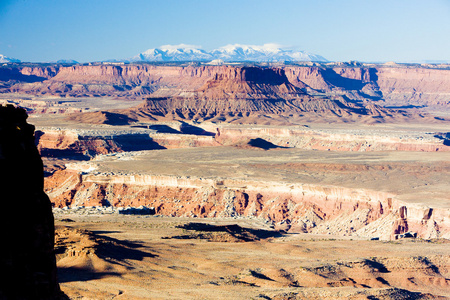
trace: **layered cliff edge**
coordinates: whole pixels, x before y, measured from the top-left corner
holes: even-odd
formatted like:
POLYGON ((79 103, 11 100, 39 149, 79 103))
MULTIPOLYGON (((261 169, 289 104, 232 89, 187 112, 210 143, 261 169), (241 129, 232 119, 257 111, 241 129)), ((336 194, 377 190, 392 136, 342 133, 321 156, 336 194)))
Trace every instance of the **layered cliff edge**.
POLYGON ((62 171, 58 171, 47 181, 46 186, 55 207, 62 208, 59 212, 81 212, 80 208, 95 206, 98 213, 120 207, 152 207, 155 214, 176 217, 207 218, 255 218, 270 222, 279 230, 284 230, 294 233, 301 232, 370 238, 376 238, 387 240, 401 238, 404 233, 411 232, 423 239, 450 238, 449 210, 445 208, 435 207, 399 200, 396 194, 371 190, 312 184, 291 184, 275 182, 228 179, 212 179, 206 178, 136 174, 121 174, 93 172, 87 168, 95 169, 91 163, 83 166, 73 165, 62 171))
MULTIPOLYGON (((438 147, 421 139, 403 137, 401 141, 396 141, 394 137, 386 136, 380 141, 370 140, 369 136, 360 136, 358 141, 348 135, 328 136, 324 133, 303 131, 267 129, 245 131, 221 128, 219 137, 176 134, 152 134, 152 142, 172 150, 155 151, 136 151, 98 155, 89 161, 67 165, 51 172, 46 181, 46 189, 55 207, 64 208, 87 206, 96 206, 101 211, 108 208, 148 206, 154 208, 155 213, 168 216, 210 218, 259 218, 271 222, 278 228, 295 232, 361 236, 369 238, 393 239, 397 236, 413 230, 421 238, 449 238, 448 207, 446 181, 449 175, 448 146, 438 147), (253 141, 258 137, 266 138, 273 149, 264 152, 262 142, 236 144, 243 134, 253 141), (331 148, 338 151, 307 151, 275 145, 287 142, 304 149, 327 150, 331 148), (413 150, 409 153, 386 152, 385 150, 413 150), (234 147, 221 146, 217 138, 223 143, 234 147)), ((72 151, 69 142, 70 132, 50 131, 43 134, 40 141, 43 147, 59 147, 62 154, 66 148, 72 151), (67 136, 68 145, 51 145, 54 135, 58 135, 61 141, 67 136)), ((106 146, 96 146, 103 151, 111 152, 106 146)), ((84 140, 74 137, 73 145, 84 140)))
MULTIPOLYGON (((115 65, 33 66, 19 65, 0 67, 1 93, 18 92, 39 95, 55 95, 66 97, 112 96, 116 97, 140 98, 158 91, 155 96, 162 97, 172 96, 182 91, 194 91, 219 74, 231 73, 239 67, 231 66, 171 66, 144 64, 119 66, 115 65)), ((285 65, 280 67, 285 73, 290 83, 296 87, 312 93, 343 96, 347 99, 358 101, 363 100, 374 100, 385 106, 435 106, 448 107, 450 102, 450 68, 433 68, 417 65, 342 65, 336 64, 308 66, 285 65)))
POLYGON ((177 91, 172 89, 172 96, 161 96, 167 92, 162 89, 155 92, 140 105, 129 109, 114 110, 71 115, 68 119, 74 121, 85 123, 98 122, 109 114, 109 118, 103 122, 114 126, 120 123, 130 124, 136 122, 183 120, 188 121, 221 123, 283 125, 301 124, 303 122, 352 122, 367 123, 425 121, 430 122, 439 122, 432 117, 397 109, 391 109, 380 106, 370 101, 351 101, 340 95, 327 96, 314 94, 304 88, 299 88, 290 82, 283 69, 275 68, 243 67, 223 67, 213 77, 209 79, 199 88, 192 87, 188 90, 177 91))
POLYGON ((56 276, 56 265, 54 249, 54 224, 50 201, 43 190, 44 184, 43 167, 42 162, 34 142, 34 126, 27 124, 26 120, 27 116, 25 110, 11 106, 0 106, 0 198, 2 202, 0 221, 2 244, 0 251, 0 270, 1 274, 0 287, 0 299, 60 299, 60 291, 56 276))

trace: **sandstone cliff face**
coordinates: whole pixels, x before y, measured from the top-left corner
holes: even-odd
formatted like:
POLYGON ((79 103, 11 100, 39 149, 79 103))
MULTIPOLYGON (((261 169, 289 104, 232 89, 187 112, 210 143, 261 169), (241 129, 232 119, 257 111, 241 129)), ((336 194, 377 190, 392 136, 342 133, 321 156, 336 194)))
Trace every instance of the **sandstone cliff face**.
POLYGON ((36 76, 42 78, 49 79, 54 77, 58 73, 60 68, 57 66, 53 66, 49 67, 25 67, 20 70, 20 73, 26 76, 36 76))
POLYGON ((387 103, 392 103, 392 105, 433 105, 448 106, 450 103, 450 70, 439 70, 416 68, 380 68, 376 70, 378 79, 376 82, 387 103))
POLYGON ((83 66, 61 67, 57 75, 52 78, 52 80, 74 84, 74 83, 85 84, 119 84, 142 85, 147 85, 160 82, 169 83, 174 79, 187 78, 191 79, 200 78, 207 79, 227 68, 228 67, 181 67, 163 66, 143 65, 115 66, 102 65, 98 66, 83 66))
POLYGON ((240 68, 229 68, 223 73, 216 74, 212 79, 207 81, 200 89, 194 91, 192 94, 184 93, 178 96, 197 99, 220 100, 251 99, 253 100, 258 99, 289 99, 296 98, 305 93, 290 83, 287 78, 284 71, 280 69, 263 69, 252 67, 242 67, 240 68))
POLYGON ((26 83, 39 82, 43 81, 48 78, 44 76, 45 71, 46 72, 44 68, 24 68, 27 70, 23 70, 19 68, 9 67, 2 67, 0 70, 0 81, 7 83, 6 86, 18 83, 20 86, 26 83))
MULTIPOLYGON (((170 125, 153 125, 133 131, 122 131, 98 130, 92 131, 55 128, 42 128, 36 132, 36 141, 41 155, 45 157, 71 158, 85 160, 100 154, 106 154, 115 152, 181 148, 229 146, 246 147, 251 139, 261 139, 277 147, 297 148, 306 150, 345 151, 397 151, 450 152, 450 147, 446 140, 438 137, 446 134, 429 132, 420 132, 408 135, 388 132, 379 132, 375 135, 353 131, 338 133, 301 127, 281 128, 257 126, 250 128, 244 128, 236 126, 213 124, 207 124, 200 126, 195 126, 184 123, 167 123, 170 125)), ((98 117, 97 121, 104 122, 98 117)), ((97 118, 98 114, 92 116, 97 118)))
MULTIPOLYGON (((0 78, 3 82, 0 87, 3 92, 22 92, 36 94, 48 94, 78 96, 97 96, 140 97, 154 93, 154 97, 164 97, 176 95, 181 91, 194 91, 203 86, 207 81, 227 78, 243 81, 252 81, 252 72, 241 73, 239 67, 225 66, 177 66, 131 65, 118 66, 106 65, 84 66, 77 65, 68 67, 54 66, 16 67, 0 68, 0 78)), ((379 66, 333 66, 287 66, 282 68, 291 84, 306 91, 319 92, 328 95, 343 95, 354 100, 384 100, 383 104, 389 106, 420 105, 431 105, 448 106, 450 102, 450 69, 432 69, 423 67, 399 66, 379 66)))
POLYGON ((111 138, 109 137, 85 136, 79 134, 73 131, 67 130, 61 130, 51 129, 49 130, 36 132, 36 141, 38 145, 38 150, 42 156, 51 157, 82 159, 87 159, 91 156, 98 154, 105 154, 113 152, 119 152, 123 151, 120 145, 111 138))
POLYGON ((300 87, 308 87, 315 90, 327 93, 335 93, 345 95, 352 99, 360 100, 365 98, 379 100, 384 100, 384 105, 394 105, 401 106, 414 105, 418 106, 423 105, 431 105, 448 106, 450 102, 449 98, 450 94, 450 70, 432 69, 417 67, 388 67, 380 66, 378 67, 336 67, 332 68, 312 67, 285 67, 286 75, 293 84, 300 87))
POLYGON ((56 279, 56 267, 54 249, 54 227, 50 201, 43 191, 43 168, 41 159, 34 143, 34 127, 26 123, 27 116, 25 110, 10 106, 4 107, 0 105, 0 186, 2 205, 0 224, 2 239, 2 245, 0 251, 0 270, 1 274, 0 287, 0 299, 55 299, 59 293, 59 286, 56 279))
POLYGON ((449 237, 450 227, 446 220, 450 217, 446 209, 432 209, 396 200, 393 194, 368 190, 306 184, 287 184, 272 182, 250 181, 242 181, 230 179, 216 180, 201 178, 185 178, 172 176, 83 174, 73 169, 62 170, 56 172, 46 183, 46 188, 56 207, 77 206, 92 206, 137 207, 143 205, 155 208, 157 214, 180 217, 248 217, 261 218, 272 222, 277 228, 294 232, 307 232, 321 234, 353 235, 367 237, 379 237, 383 239, 395 239, 397 234, 414 231, 423 238, 449 237))
POLYGON ((245 141, 256 138, 261 138, 278 146, 283 147, 289 147, 312 150, 353 151, 423 151, 427 152, 446 151, 450 151, 450 146, 446 145, 443 140, 436 138, 433 134, 404 137, 387 135, 383 136, 366 135, 346 133, 341 134, 337 133, 317 132, 308 130, 302 130, 291 128, 251 128, 253 129, 226 127, 220 127, 215 138, 216 141, 223 145, 238 145, 245 141))
POLYGON ((377 79, 376 74, 377 70, 374 68, 358 68, 350 67, 346 68, 338 67, 334 68, 312 67, 284 67, 290 82, 300 82, 301 87, 303 84, 315 90, 325 92, 352 90, 361 90, 364 86, 366 84, 370 82, 376 82, 377 79))
POLYGON ((330 85, 326 80, 323 75, 322 68, 318 67, 286 67, 286 75, 290 81, 295 85, 299 85, 302 87, 306 87, 306 86, 315 90, 330 91, 332 87, 330 85))
MULTIPOLYGON (((135 108, 111 111, 123 120, 133 121, 166 120, 188 120, 237 123, 256 124, 274 124, 285 125, 317 120, 333 122, 340 122, 355 121, 371 123, 382 122, 389 120, 401 121, 411 118, 410 114, 400 111, 389 110, 369 102, 356 103, 340 97, 313 96, 306 94, 304 90, 290 83, 283 69, 269 69, 250 67, 224 67, 201 87, 195 90, 183 90, 170 97, 151 97, 135 108)), ((70 116, 72 119, 81 122, 98 122, 98 112, 70 116)))
POLYGON ((158 96, 169 96, 181 90, 186 89, 191 90, 199 87, 215 74, 222 72, 225 67, 176 67, 144 65, 118 66, 82 66, 62 67, 56 76, 47 81, 37 85, 27 85, 22 88, 36 91, 57 90, 64 94, 72 96, 86 96, 93 95, 127 97, 138 97, 150 94, 158 90, 158 96))

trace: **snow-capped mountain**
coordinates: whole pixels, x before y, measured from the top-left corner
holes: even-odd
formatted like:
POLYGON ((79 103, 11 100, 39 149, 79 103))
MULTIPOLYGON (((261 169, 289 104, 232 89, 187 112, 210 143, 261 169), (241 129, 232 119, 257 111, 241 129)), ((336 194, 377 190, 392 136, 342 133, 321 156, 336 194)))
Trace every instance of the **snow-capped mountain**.
POLYGON ((1 54, 0 55, 0 63, 16 62, 20 62, 20 60, 12 58, 7 57, 1 54))
POLYGON ((266 62, 289 61, 328 61, 321 56, 305 52, 281 48, 278 44, 265 44, 261 46, 255 45, 245 45, 235 44, 225 46, 212 51, 212 54, 217 58, 226 61, 247 61, 266 62))
POLYGON ((321 56, 300 51, 285 49, 276 44, 265 44, 261 46, 255 45, 239 45, 241 44, 228 45, 208 52, 195 46, 180 44, 182 45, 166 45, 159 48, 150 49, 133 57, 128 61, 203 61, 222 60, 226 62, 242 62, 246 61, 259 62, 299 61, 320 61, 325 62, 327 60, 321 56))
POLYGON ((71 59, 59 59, 61 60, 57 60, 56 63, 61 64, 78 64, 79 62, 75 60, 71 59))
POLYGON ((143 52, 138 55, 131 58, 130 61, 208 61, 213 59, 211 54, 195 46, 189 45, 182 44, 178 45, 165 45, 158 48, 148 49, 147 51, 143 52))

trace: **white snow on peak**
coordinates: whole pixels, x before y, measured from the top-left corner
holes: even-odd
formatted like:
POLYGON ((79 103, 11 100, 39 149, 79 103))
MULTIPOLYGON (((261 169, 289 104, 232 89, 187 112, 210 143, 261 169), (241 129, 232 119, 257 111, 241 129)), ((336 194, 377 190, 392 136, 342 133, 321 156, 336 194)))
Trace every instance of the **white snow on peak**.
POLYGON ((18 62, 20 62, 20 60, 14 58, 10 58, 1 54, 0 55, 0 63, 18 62))
POLYGON ((230 53, 235 51, 239 51, 241 49, 246 52, 254 52, 259 51, 257 52, 273 53, 277 53, 280 51, 281 45, 277 44, 269 43, 270 44, 265 44, 261 46, 255 45, 230 44, 219 48, 213 51, 221 51, 230 53))
POLYGON ((158 48, 164 51, 173 51, 178 50, 189 51, 193 51, 198 50, 202 47, 195 45, 183 44, 180 44, 176 45, 163 45, 158 48))
POLYGON ((256 45, 230 44, 213 50, 208 52, 204 50, 199 46, 183 44, 175 45, 164 45, 158 48, 149 49, 129 59, 131 61, 210 61, 219 59, 228 62, 241 62, 245 61, 262 62, 297 61, 328 61, 321 56, 301 51, 283 48, 280 44, 269 43, 268 44, 256 45))
POLYGON ((211 55, 197 46, 193 45, 180 44, 178 45, 164 45, 159 48, 155 48, 149 49, 130 59, 132 61, 196 61, 200 60, 203 61, 211 59, 211 55))
POLYGON ((223 60, 219 59, 215 59, 207 63, 204 64, 208 65, 223 65, 225 62, 223 60))

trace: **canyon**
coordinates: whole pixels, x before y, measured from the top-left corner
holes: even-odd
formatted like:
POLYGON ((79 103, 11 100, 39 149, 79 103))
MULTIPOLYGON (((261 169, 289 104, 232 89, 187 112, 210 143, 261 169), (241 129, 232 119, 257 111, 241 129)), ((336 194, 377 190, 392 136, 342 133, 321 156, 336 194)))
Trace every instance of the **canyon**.
MULTIPOLYGON (((233 66, 208 66, 195 63, 170 66, 157 64, 131 64, 117 65, 104 63, 97 65, 52 65, 48 66, 19 64, 8 64, 0 68, 0 79, 2 83, 0 93, 25 93, 31 95, 48 95, 66 97, 102 97, 111 96, 125 98, 141 98, 149 95, 161 97, 171 96, 182 91, 196 91, 217 74, 230 73, 237 68, 233 66)), ((289 82, 297 88, 329 96, 341 96, 351 100, 359 100, 368 99, 385 106, 448 106, 450 68, 446 65, 404 65, 388 64, 380 65, 355 63, 312 63, 301 65, 286 65, 274 64, 272 65, 284 71, 289 82)))
POLYGON ((177 217, 212 218, 216 217, 257 218, 271 222, 274 228, 293 233, 304 232, 356 236, 386 240, 397 239, 397 235, 412 231, 422 238, 449 238, 450 229, 447 223, 448 216, 447 185, 450 167, 446 161, 448 154, 433 156, 433 161, 424 160, 415 155, 414 162, 401 162, 401 156, 381 155, 372 153, 352 155, 345 152, 346 164, 339 163, 339 159, 331 155, 319 155, 326 158, 326 163, 317 163, 318 155, 296 150, 270 150, 270 154, 261 150, 235 149, 228 147, 201 148, 161 150, 138 153, 132 156, 121 154, 98 156, 92 161, 66 166, 65 170, 56 171, 47 182, 46 191, 57 207, 103 206, 124 207, 146 206, 154 208, 156 214, 177 217), (427 184, 431 179, 433 183, 433 199, 421 199, 431 193, 427 184), (361 164, 357 160, 366 160, 372 162, 361 164))
POLYGON ((231 289, 234 296, 243 295, 257 299, 376 299, 438 299, 449 296, 448 253, 445 248, 450 238, 450 162, 450 68, 446 65, 381 65, 350 63, 336 63, 205 65, 198 63, 150 64, 32 65, 15 63, 0 67, 0 102, 24 107, 36 127, 35 142, 44 163, 44 189, 50 199, 57 224, 56 248, 63 289, 70 297, 137 299, 160 298, 219 299, 223 289, 231 289), (222 258, 209 253, 214 249, 230 253, 228 272, 222 258), (186 289, 155 288, 159 284, 174 287, 170 277, 186 283, 186 289), (198 259, 191 265, 185 264, 196 251, 208 258, 208 265, 198 259), (119 212, 132 208, 145 211, 151 215, 129 216, 119 212), (150 280, 137 269, 152 275, 154 293, 138 282, 150 280), (262 263, 256 259, 269 260, 280 259, 280 264, 262 263), (402 266, 412 264, 411 271, 402 274, 402 266), (354 256, 345 257, 351 247, 358 250, 354 256), (193 279, 180 279, 181 274, 195 274, 193 279), (204 292, 193 292, 194 285, 202 286, 204 292), (245 251, 255 251, 255 258, 249 258, 245 251), (371 258, 365 247, 376 249, 371 258), (177 253, 170 264, 171 249, 177 253), (114 253, 131 253, 129 258, 114 253))

